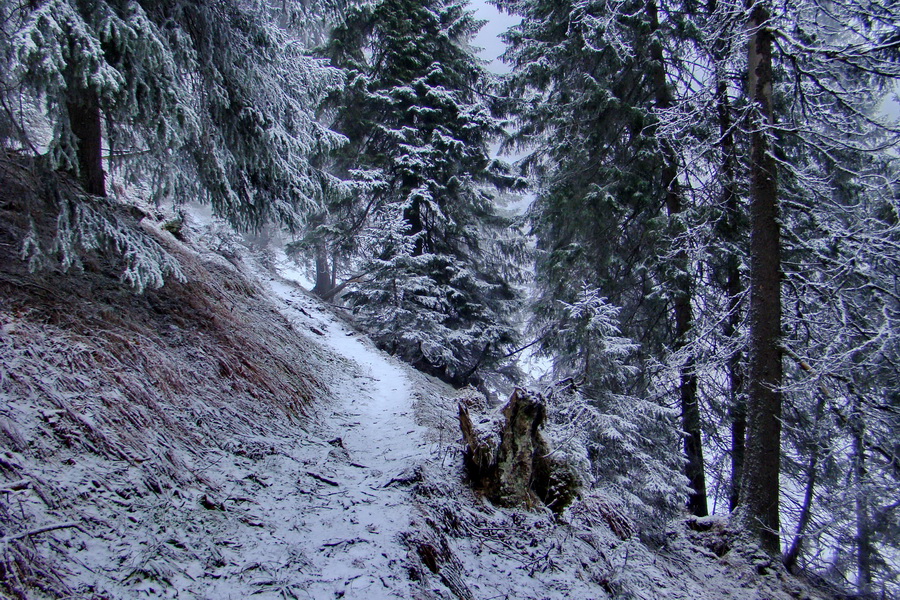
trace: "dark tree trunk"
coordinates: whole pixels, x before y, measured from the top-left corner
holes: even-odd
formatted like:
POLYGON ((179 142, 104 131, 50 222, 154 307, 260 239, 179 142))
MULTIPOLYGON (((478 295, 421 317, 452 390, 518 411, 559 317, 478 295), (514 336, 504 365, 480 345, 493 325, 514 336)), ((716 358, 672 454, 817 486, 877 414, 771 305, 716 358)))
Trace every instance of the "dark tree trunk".
POLYGON ((324 299, 334 297, 331 293, 335 286, 331 271, 331 263, 325 242, 316 243, 315 250, 316 280, 312 293, 324 299))
POLYGON ((803 541, 805 538, 805 532, 811 519, 813 494, 816 483, 816 479, 818 455, 814 453, 810 458, 805 489, 804 498, 795 534, 790 546, 783 556, 782 561, 786 569, 791 573, 795 573, 795 568, 803 547, 803 541))
POLYGON ((746 454, 739 505, 744 525, 757 534, 763 549, 772 554, 780 554, 779 482, 780 466, 782 355, 781 346, 780 234, 775 163, 768 128, 773 123, 772 102, 773 71, 772 66, 773 35, 768 27, 769 11, 766 3, 756 2, 750 9, 749 28, 751 33, 748 53, 749 91, 755 109, 751 137, 751 160, 750 205, 751 227, 750 272, 750 326, 746 454))
POLYGON ((332 290, 337 284, 338 258, 338 254, 336 251, 332 253, 331 260, 331 278, 330 283, 332 290))
MULTIPOLYGON (((722 203, 725 212, 722 239, 731 247, 727 254, 725 267, 726 281, 724 290, 728 298, 728 317, 724 325, 724 334, 727 339, 736 343, 741 319, 741 301, 744 291, 740 273, 740 254, 737 250, 740 244, 740 213, 739 198, 736 187, 735 145, 731 105, 728 93, 728 83, 722 71, 728 51, 728 41, 723 31, 713 44, 713 55, 716 83, 716 103, 720 137, 721 177, 723 182, 722 203)), ((745 453, 746 409, 744 398, 743 354, 739 349, 735 349, 728 358, 729 396, 729 414, 731 422, 731 479, 729 495, 729 508, 733 511, 738 505, 740 485, 745 453)), ((717 11, 717 0, 709 0, 707 10, 710 16, 714 17, 717 11)))
POLYGON ((730 365, 729 374, 731 385, 731 406, 730 410, 731 428, 731 478, 729 494, 729 510, 734 511, 737 507, 739 502, 741 482, 743 472, 745 457, 746 423, 746 403, 742 395, 742 376, 739 371, 740 365, 735 368, 730 365), (741 387, 736 387, 736 384, 741 384, 741 387))
POLYGON ((850 388, 854 399, 851 411, 850 424, 853 441, 852 450, 852 463, 854 472, 855 494, 857 565, 857 587, 860 595, 866 597, 871 593, 872 579, 872 548, 869 499, 866 489, 865 442, 865 431, 860 400, 850 388))
MULTIPOLYGON (((809 454, 809 463, 807 469, 804 497, 801 507, 794 538, 782 558, 782 562, 789 572, 795 572, 796 565, 803 548, 806 530, 812 517, 812 506, 817 478, 819 457, 822 453, 823 444, 817 440, 813 440, 809 454)), ((811 427, 811 431, 817 431, 825 408, 826 395, 822 393, 819 398, 814 414, 814 420, 811 427)))
MULTIPOLYGON (((701 417, 698 400, 697 383, 693 357, 686 359, 680 373, 679 392, 682 416, 682 427, 685 433, 684 449, 687 459, 685 473, 693 490, 688 501, 688 507, 691 513, 697 516, 707 516, 708 510, 702 442, 701 417)), ((675 352, 685 349, 693 323, 688 255, 683 245, 676 251, 673 307, 675 321, 674 346, 675 352)), ((666 191, 666 206, 669 218, 676 225, 674 234, 681 233, 685 229, 679 222, 683 207, 682 193, 678 179, 678 157, 672 145, 665 140, 660 140, 663 153, 662 181, 666 191)), ((650 46, 650 52, 653 63, 655 98, 657 108, 664 109, 671 107, 671 97, 667 82, 663 51, 659 42, 655 39, 650 46)), ((652 32, 656 32, 659 27, 658 10, 655 0, 646 4, 652 32)))
POLYGON ((818 451, 814 451, 810 457, 807 473, 803 504, 802 504, 795 534, 791 544, 783 556, 782 561, 787 570, 793 573, 802 550, 805 533, 812 515, 812 504, 817 477, 818 459, 818 451))
MULTIPOLYGON (((729 502, 729 510, 735 510, 738 504, 745 457, 746 421, 746 403, 744 395, 743 353, 736 349, 729 358, 728 366, 730 401, 729 415, 731 422, 731 478, 729 502)), ((741 318, 740 309, 743 286, 740 278, 738 258, 731 256, 727 270, 727 285, 729 317, 726 323, 725 330, 725 337, 735 339, 738 335, 738 326, 741 318)))
POLYGON ((420 256, 425 253, 426 249, 423 218, 421 212, 422 208, 420 199, 416 198, 404 212, 404 218, 407 224, 407 228, 406 235, 410 237, 417 236, 412 253, 413 256, 420 256))
POLYGON ((78 178, 86 192, 93 195, 106 197, 105 177, 102 161, 102 145, 101 112, 97 95, 93 92, 83 92, 78 98, 68 101, 66 105, 71 129, 77 141, 78 178))
MULTIPOLYGON (((684 447, 687 458, 686 475, 690 481, 692 492, 688 501, 688 508, 692 514, 703 517, 708 515, 708 509, 701 430, 701 419, 697 391, 697 381, 693 361, 688 361, 682 368, 680 383, 680 396, 682 407, 682 426, 685 433, 684 447)), ((687 310, 681 307, 676 306, 676 313, 683 311, 687 313, 687 317, 675 315, 677 319, 681 324, 677 326, 677 335, 685 335, 690 329, 690 308, 688 304, 687 310)))

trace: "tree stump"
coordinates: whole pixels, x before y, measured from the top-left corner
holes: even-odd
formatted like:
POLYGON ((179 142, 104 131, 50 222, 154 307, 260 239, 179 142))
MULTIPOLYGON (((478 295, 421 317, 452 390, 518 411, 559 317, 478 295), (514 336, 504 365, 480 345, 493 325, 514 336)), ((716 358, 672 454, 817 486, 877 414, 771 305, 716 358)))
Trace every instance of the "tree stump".
POLYGON ((464 454, 465 464, 473 485, 495 504, 508 507, 521 506, 532 509, 545 505, 560 513, 574 498, 580 483, 577 475, 569 465, 550 458, 549 448, 539 431, 546 415, 543 398, 517 388, 496 419, 488 422, 486 427, 478 427, 473 423, 467 407, 462 402, 459 406, 460 425, 467 448, 464 454))

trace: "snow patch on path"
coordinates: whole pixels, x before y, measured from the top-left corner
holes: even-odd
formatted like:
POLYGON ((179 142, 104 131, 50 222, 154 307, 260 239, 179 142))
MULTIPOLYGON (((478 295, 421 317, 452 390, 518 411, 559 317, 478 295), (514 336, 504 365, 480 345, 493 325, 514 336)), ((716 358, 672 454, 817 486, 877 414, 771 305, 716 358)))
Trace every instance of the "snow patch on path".
POLYGON ((411 593, 407 576, 398 559, 406 554, 400 535, 409 529, 413 512, 407 483, 415 478, 414 463, 428 454, 423 428, 416 424, 413 415, 412 385, 401 366, 327 311, 294 284, 273 279, 270 284, 275 297, 283 302, 281 310, 299 329, 307 328, 338 355, 347 359, 354 374, 340 373, 330 382, 339 401, 322 420, 332 438, 330 452, 307 473, 323 487, 334 488, 327 495, 331 501, 320 506, 313 505, 299 517, 309 545, 319 551, 306 554, 312 563, 305 571, 311 574, 306 591, 310 598, 346 597, 361 598, 408 598, 411 593))

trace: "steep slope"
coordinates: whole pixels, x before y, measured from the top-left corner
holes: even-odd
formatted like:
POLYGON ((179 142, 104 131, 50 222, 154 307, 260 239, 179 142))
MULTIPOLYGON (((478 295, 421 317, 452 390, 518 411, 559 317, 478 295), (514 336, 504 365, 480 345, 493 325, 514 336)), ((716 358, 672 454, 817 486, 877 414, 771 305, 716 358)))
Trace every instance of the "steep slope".
POLYGON ((250 597, 331 597, 377 584, 379 597, 408 597, 408 579, 397 561, 405 555, 397 533, 408 524, 397 517, 405 494, 390 480, 400 477, 417 445, 405 436, 413 430, 409 386, 400 370, 346 330, 318 304, 300 294, 309 309, 280 303, 237 255, 234 235, 215 227, 181 232, 195 241, 184 244, 147 217, 141 226, 176 260, 188 283, 172 282, 139 295, 121 288, 115 263, 95 254, 85 261, 85 272, 30 274, 18 254, 26 223, 8 202, 4 209, 0 258, 0 593, 16 597, 130 598, 143 597, 245 598, 250 597), (383 363, 363 367, 353 361, 354 353, 383 363), (405 453, 392 452, 403 441, 405 453))
POLYGON ((230 233, 216 224, 185 226, 176 240, 150 215, 138 226, 176 260, 186 279, 139 295, 121 288, 114 263, 95 255, 81 272, 31 274, 17 253, 25 225, 10 204, 3 205, 0 247, 0 594, 21 598, 346 598, 485 599, 602 598, 778 599, 819 597, 715 521, 672 524, 664 539, 644 540, 613 499, 588 495, 563 516, 494 508, 465 486, 455 405, 462 399, 474 407, 484 402, 474 391, 458 393, 390 358, 295 284, 269 270, 230 233))

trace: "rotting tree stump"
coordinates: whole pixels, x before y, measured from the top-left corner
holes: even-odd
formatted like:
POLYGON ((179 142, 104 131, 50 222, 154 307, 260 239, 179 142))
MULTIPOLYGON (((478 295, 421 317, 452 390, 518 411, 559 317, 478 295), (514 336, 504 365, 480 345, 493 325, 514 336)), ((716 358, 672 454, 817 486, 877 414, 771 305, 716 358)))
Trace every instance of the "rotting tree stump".
POLYGON ((464 404, 459 403, 459 420, 466 447, 464 455, 465 464, 473 486, 495 504, 508 507, 523 506, 531 510, 545 505, 560 513, 576 496, 580 483, 578 476, 569 465, 551 457, 549 447, 539 432, 546 416, 543 397, 517 388, 499 414, 499 418, 488 421, 488 427, 478 427, 473 422, 468 409, 464 404))

